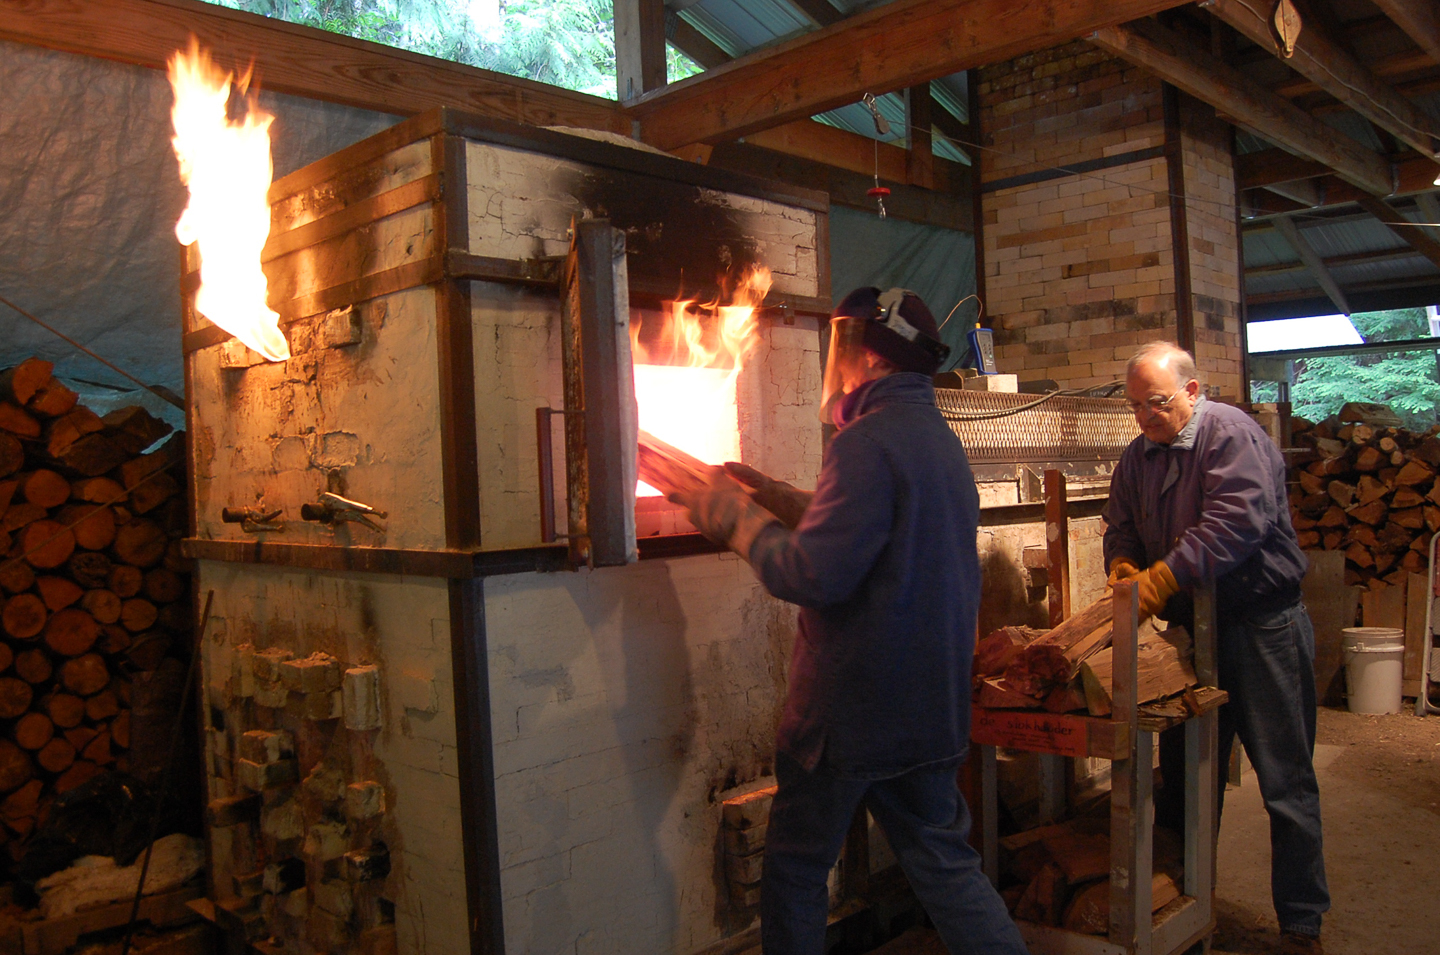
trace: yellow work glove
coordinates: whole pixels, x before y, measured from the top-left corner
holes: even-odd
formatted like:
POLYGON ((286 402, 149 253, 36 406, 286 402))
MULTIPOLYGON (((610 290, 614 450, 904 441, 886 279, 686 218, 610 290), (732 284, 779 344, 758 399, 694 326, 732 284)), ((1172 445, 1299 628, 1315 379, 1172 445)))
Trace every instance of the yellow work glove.
POLYGON ((779 521, 776 516, 756 503, 743 487, 719 468, 712 468, 708 482, 699 488, 671 493, 667 499, 687 507, 689 521, 707 538, 728 547, 748 562, 752 543, 764 528, 779 521))
POLYGON ((1110 563, 1107 585, 1112 587, 1117 582, 1130 579, 1136 576, 1141 572, 1139 566, 1127 557, 1117 556, 1110 563))
POLYGON ((727 474, 752 489, 751 496, 755 502, 773 514, 791 531, 797 527, 813 496, 813 492, 801 490, 785 482, 776 480, 750 466, 736 462, 728 462, 723 466, 727 474))
POLYGON ((1170 597, 1177 593, 1179 588, 1178 583, 1168 565, 1163 561, 1158 561, 1149 568, 1137 574, 1130 579, 1138 588, 1139 608, 1139 619, 1143 621, 1162 611, 1170 597))

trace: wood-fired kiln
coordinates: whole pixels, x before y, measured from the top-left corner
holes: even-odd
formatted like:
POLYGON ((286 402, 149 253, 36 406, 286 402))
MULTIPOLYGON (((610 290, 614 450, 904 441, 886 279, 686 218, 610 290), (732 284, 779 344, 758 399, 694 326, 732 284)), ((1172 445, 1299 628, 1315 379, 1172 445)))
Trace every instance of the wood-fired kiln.
POLYGON ((720 172, 623 145, 439 111, 408 121, 276 182, 265 272, 294 357, 267 363, 187 308, 186 343, 198 591, 216 594, 204 658, 212 900, 224 925, 286 951, 689 953, 721 940, 752 919, 731 909, 722 868, 720 794, 767 773, 794 622, 792 609, 764 594, 744 563, 685 533, 683 519, 656 502, 641 503, 639 556, 686 557, 634 561, 633 417, 626 327, 632 310, 654 309, 683 288, 706 296, 753 265, 769 268, 774 282, 761 314, 759 354, 736 382, 741 456, 771 474, 811 487, 820 463, 818 324, 829 309, 825 196, 720 172), (568 412, 549 447, 537 438, 537 408, 568 412))

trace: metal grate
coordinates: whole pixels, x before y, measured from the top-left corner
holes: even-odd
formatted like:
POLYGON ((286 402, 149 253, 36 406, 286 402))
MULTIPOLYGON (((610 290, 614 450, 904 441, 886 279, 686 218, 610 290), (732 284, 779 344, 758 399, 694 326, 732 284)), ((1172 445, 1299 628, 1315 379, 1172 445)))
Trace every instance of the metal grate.
POLYGON ((1117 460, 1126 446, 1139 434, 1134 418, 1121 400, 1057 396, 1033 408, 1002 417, 977 420, 960 420, 951 416, 1007 411, 1036 401, 1036 395, 981 392, 936 388, 936 402, 955 433, 960 437, 972 465, 1035 462, 1080 462, 1117 460))

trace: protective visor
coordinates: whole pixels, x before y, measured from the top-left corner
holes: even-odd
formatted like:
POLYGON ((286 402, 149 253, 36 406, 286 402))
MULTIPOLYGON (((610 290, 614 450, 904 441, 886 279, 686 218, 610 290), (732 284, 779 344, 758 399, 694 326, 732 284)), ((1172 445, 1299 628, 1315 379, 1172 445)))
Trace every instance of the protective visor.
POLYGON ((826 424, 834 424, 833 411, 840 399, 864 382, 868 369, 863 342, 868 319, 848 316, 831 318, 829 342, 823 382, 819 419, 826 424))

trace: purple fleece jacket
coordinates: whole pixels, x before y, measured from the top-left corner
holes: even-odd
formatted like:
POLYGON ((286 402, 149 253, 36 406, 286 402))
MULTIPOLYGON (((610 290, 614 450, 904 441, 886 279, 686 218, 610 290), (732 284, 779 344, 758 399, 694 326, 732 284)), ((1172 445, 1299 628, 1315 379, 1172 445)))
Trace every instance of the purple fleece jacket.
POLYGON ((1290 522, 1284 459, 1267 435, 1244 411, 1200 398, 1190 421, 1170 445, 1159 445, 1140 435, 1124 451, 1113 476, 1105 516, 1104 553, 1107 567, 1116 556, 1128 557, 1142 568, 1164 559, 1183 591, 1207 576, 1214 576, 1222 612, 1294 599, 1308 564, 1290 522))
POLYGON ((860 778, 885 778, 925 764, 960 759, 968 746, 971 670, 981 582, 977 553, 978 494, 964 449, 935 406, 934 389, 928 376, 904 372, 880 379, 846 397, 843 425, 828 448, 813 500, 794 532, 776 524, 761 533, 752 546, 749 560, 770 594, 801 606, 777 748, 811 770, 822 761, 838 772, 860 778))

